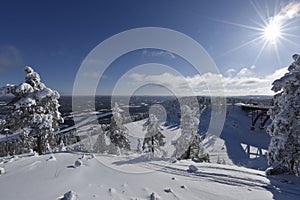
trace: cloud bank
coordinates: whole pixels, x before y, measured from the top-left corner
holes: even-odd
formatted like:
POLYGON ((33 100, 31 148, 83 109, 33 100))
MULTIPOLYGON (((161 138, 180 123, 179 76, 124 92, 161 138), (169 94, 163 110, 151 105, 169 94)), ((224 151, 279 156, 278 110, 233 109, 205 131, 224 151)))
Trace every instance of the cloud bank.
POLYGON ((176 88, 181 91, 181 95, 214 95, 218 97, 220 89, 224 91, 226 96, 254 95, 273 95, 274 93, 270 90, 273 81, 279 78, 284 75, 287 71, 287 67, 279 69, 268 75, 263 76, 259 76, 253 72, 254 67, 250 67, 248 68, 242 68, 238 73, 235 69, 230 69, 226 72, 226 76, 219 74, 206 73, 201 75, 199 74, 192 76, 185 77, 171 74, 172 73, 165 73, 158 75, 149 75, 145 74, 135 73, 128 75, 128 82, 131 84, 139 84, 145 82, 153 82, 158 83, 163 86, 172 88, 176 88), (220 79, 222 82, 222 87, 217 86, 213 87, 220 79), (210 89, 207 87, 210 86, 210 89))

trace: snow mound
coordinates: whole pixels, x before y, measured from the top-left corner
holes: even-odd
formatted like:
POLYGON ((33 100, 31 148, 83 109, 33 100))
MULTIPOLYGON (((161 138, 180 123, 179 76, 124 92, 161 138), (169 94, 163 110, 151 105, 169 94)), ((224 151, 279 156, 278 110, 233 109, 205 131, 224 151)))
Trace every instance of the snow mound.
POLYGON ((157 193, 153 192, 150 194, 150 200, 161 200, 161 198, 157 193))
POLYGON ((5 173, 5 169, 1 167, 0 168, 0 175, 1 175, 5 173))
POLYGON ((68 191, 70 192, 65 193, 63 197, 64 198, 59 199, 62 200, 78 200, 78 194, 73 191, 68 191))

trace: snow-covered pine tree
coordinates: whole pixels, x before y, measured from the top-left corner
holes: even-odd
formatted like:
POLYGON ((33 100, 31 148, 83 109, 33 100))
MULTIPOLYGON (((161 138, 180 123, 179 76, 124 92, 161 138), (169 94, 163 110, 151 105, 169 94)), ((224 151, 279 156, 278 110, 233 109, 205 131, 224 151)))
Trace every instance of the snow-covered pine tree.
POLYGON ((93 150, 97 153, 103 153, 107 151, 108 150, 107 143, 106 145, 107 138, 104 131, 102 127, 99 127, 97 130, 97 132, 98 136, 94 145, 93 150))
POLYGON ((193 112, 189 106, 185 105, 184 104, 181 108, 181 114, 182 112, 181 121, 181 134, 179 138, 171 143, 175 146, 175 150, 172 157, 174 157, 177 159, 191 159, 197 162, 201 162, 204 161, 208 162, 209 160, 209 156, 205 151, 202 145, 200 135, 198 134, 197 133, 199 122, 198 118, 196 117, 196 113, 193 112))
MULTIPOLYGON (((58 109, 60 105, 59 104, 58 100, 60 96, 58 92, 47 87, 42 83, 39 74, 34 71, 31 67, 27 66, 24 69, 26 73, 25 82, 18 85, 8 85, 0 89, 0 95, 5 95, 10 94, 15 97, 9 102, 10 108, 10 112, 6 114, 4 126, 0 126, 0 131, 8 127, 12 132, 20 131, 18 132, 24 132, 30 130, 29 135, 37 138, 37 146, 36 148, 39 154, 42 154, 47 146, 48 139, 53 138, 53 132, 59 129, 59 123, 63 123, 63 119, 58 109)), ((53 145, 53 140, 51 140, 49 145, 53 145)))
POLYGON ((294 62, 289 66, 288 71, 284 76, 279 79, 275 80, 272 85, 273 85, 272 90, 276 93, 273 99, 275 104, 269 109, 268 113, 272 121, 271 125, 267 128, 267 132, 270 134, 271 138, 268 151, 268 160, 270 165, 277 163, 279 168, 285 165, 287 165, 290 173, 299 174, 298 170, 300 158, 300 56, 298 54, 293 55, 294 62))
POLYGON ((165 145, 165 140, 164 142, 165 137, 162 133, 163 128, 161 126, 159 121, 154 114, 150 114, 148 120, 144 123, 143 128, 143 130, 147 130, 143 143, 142 149, 146 152, 150 152, 154 155, 155 151, 160 151, 160 147, 165 145))
POLYGON ((118 154, 120 151, 125 150, 130 150, 130 142, 127 137, 127 130, 125 126, 123 124, 123 120, 124 120, 121 113, 124 111, 119 107, 119 106, 116 102, 113 108, 112 107, 112 111, 113 117, 112 115, 109 131, 107 132, 107 136, 109 136, 110 140, 110 146, 108 152, 112 154, 118 154))

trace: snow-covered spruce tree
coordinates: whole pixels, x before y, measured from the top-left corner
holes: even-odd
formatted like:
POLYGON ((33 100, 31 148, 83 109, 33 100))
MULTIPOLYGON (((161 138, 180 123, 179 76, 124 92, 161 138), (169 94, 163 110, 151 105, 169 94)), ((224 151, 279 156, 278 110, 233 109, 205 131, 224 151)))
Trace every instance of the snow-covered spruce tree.
POLYGON ((121 113, 123 112, 123 111, 116 102, 113 108, 112 107, 112 112, 113 116, 112 116, 109 130, 107 133, 107 135, 110 139, 110 144, 108 148, 108 153, 114 154, 118 154, 119 153, 123 150, 130 150, 130 142, 127 137, 127 130, 125 126, 123 124, 123 120, 124 120, 121 113))
POLYGON ((143 130, 147 130, 146 134, 144 139, 142 148, 144 152, 149 152, 153 154, 156 152, 154 151, 159 151, 161 150, 160 147, 165 145, 165 140, 164 142, 165 137, 162 133, 163 128, 161 126, 159 121, 154 114, 150 114, 148 120, 144 123, 143 128, 143 130))
POLYGON ((277 163, 279 168, 287 165, 290 173, 299 174, 298 170, 300 158, 300 56, 296 54, 293 56, 294 62, 289 66, 288 71, 284 76, 279 79, 275 80, 272 85, 273 85, 272 90, 277 93, 274 97, 274 105, 269 109, 268 113, 272 121, 271 125, 267 128, 267 132, 270 134, 271 138, 268 151, 268 157, 269 165, 272 165, 273 163, 277 163))
POLYGON ((104 131, 102 127, 99 127, 97 130, 98 137, 97 138, 93 148, 94 152, 99 153, 103 153, 107 151, 108 149, 106 142, 107 140, 107 136, 106 136, 104 131))
POLYGON ((172 157, 176 158, 177 159, 191 159, 197 162, 209 161, 209 156, 205 151, 202 145, 200 135, 198 134, 197 133, 199 122, 198 118, 196 117, 196 113, 193 112, 189 106, 185 105, 184 104, 181 108, 181 114, 182 112, 181 121, 181 133, 180 137, 176 140, 171 143, 175 146, 175 150, 172 157))
POLYGON ((39 74, 34 71, 31 67, 27 66, 26 65, 25 70, 26 73, 25 82, 18 85, 8 85, 0 89, 0 95, 12 94, 15 97, 9 103, 11 110, 5 117, 5 125, 0 127, 0 131, 5 128, 9 128, 13 132, 24 132, 30 130, 29 135, 36 137, 36 148, 39 154, 42 154, 47 146, 53 145, 53 132, 59 129, 59 123, 64 122, 58 109, 60 107, 58 100, 60 96, 58 92, 47 87, 42 83, 39 74))

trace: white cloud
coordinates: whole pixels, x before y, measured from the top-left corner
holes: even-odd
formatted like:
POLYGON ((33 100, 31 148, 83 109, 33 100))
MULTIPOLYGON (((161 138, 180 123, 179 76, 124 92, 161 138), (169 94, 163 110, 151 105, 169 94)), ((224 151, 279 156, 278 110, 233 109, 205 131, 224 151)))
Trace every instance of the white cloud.
POLYGON ((135 81, 139 81, 137 82, 144 80, 145 76, 146 75, 135 73, 131 74, 130 73, 129 78, 130 78, 135 81))
POLYGON ((232 77, 236 72, 236 70, 232 68, 231 68, 227 70, 226 73, 227 76, 232 77))
POLYGON ((94 66, 99 67, 99 65, 102 65, 106 63, 102 60, 100 59, 96 59, 90 58, 86 60, 85 59, 85 64, 90 66, 94 66))
POLYGON ((242 68, 237 74, 236 76, 239 77, 252 77, 254 74, 252 70, 247 68, 242 68))
POLYGON ((221 95, 223 90, 226 96, 247 95, 271 95, 275 94, 271 90, 271 85, 274 80, 279 78, 284 75, 287 71, 287 67, 279 69, 272 73, 265 76, 259 76, 250 69, 246 68, 243 68, 234 76, 228 72, 236 72, 233 69, 227 70, 226 76, 219 74, 206 73, 202 75, 197 74, 197 75, 189 77, 185 77, 169 73, 165 73, 158 75, 137 74, 132 74, 128 76, 132 84, 145 82, 149 81, 157 83, 166 87, 177 88, 177 90, 181 91, 181 95, 194 95, 190 92, 193 91, 196 93, 195 95, 221 95))
POLYGON ((283 18, 293 19, 291 18, 299 17, 300 15, 300 2, 290 2, 290 3, 286 5, 286 6, 282 8, 278 15, 279 16, 283 18))
POLYGON ((15 67, 21 65, 22 65, 22 58, 20 53, 18 49, 13 46, 2 46, 4 47, 0 47, 0 72, 2 72, 9 69, 10 68, 15 67))
POLYGON ((270 18, 270 21, 272 21, 276 23, 282 23, 286 21, 291 20, 300 16, 300 2, 290 2, 290 3, 281 8, 280 12, 276 15, 274 17, 270 18))
POLYGON ((162 50, 153 50, 145 49, 142 51, 142 55, 145 55, 155 57, 165 57, 174 59, 175 57, 176 56, 172 53, 168 51, 162 50))

